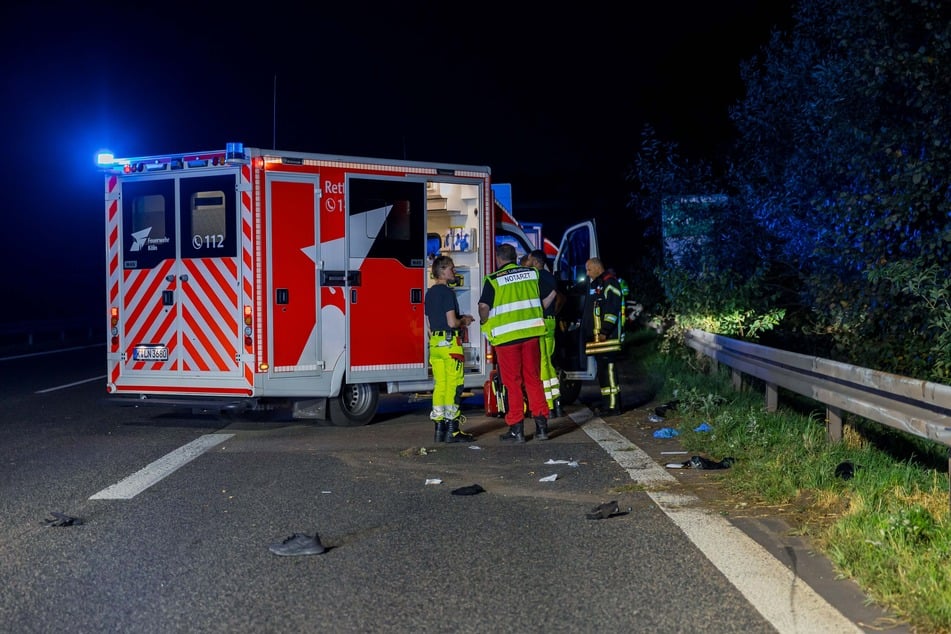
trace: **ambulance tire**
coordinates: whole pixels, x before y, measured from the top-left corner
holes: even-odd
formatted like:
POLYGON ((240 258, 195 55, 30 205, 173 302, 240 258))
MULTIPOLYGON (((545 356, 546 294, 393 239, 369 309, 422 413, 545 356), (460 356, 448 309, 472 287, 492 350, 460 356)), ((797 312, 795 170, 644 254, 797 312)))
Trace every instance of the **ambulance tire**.
POLYGON ((373 418, 377 412, 379 397, 379 387, 375 384, 366 383, 364 384, 344 384, 341 388, 339 396, 329 398, 329 411, 331 423, 335 426, 360 426, 368 424, 373 418))

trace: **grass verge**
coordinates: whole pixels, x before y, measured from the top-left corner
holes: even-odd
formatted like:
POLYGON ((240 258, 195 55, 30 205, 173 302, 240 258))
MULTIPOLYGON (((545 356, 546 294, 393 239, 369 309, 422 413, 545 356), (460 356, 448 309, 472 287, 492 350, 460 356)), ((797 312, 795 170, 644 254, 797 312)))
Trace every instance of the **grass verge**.
POLYGON ((728 368, 715 369, 693 360, 651 351, 639 361, 651 376, 666 377, 658 392, 658 400, 677 403, 675 427, 686 450, 735 459, 732 468, 722 472, 721 482, 728 492, 750 505, 795 505, 806 511, 799 516, 799 529, 835 566, 842 575, 856 581, 871 599, 908 621, 916 631, 934 634, 951 633, 951 521, 949 517, 948 448, 854 417, 845 417, 843 443, 827 441, 823 407, 781 393, 779 411, 766 412, 763 391, 751 387, 737 392, 732 386, 728 368), (707 432, 694 431, 705 422, 710 428, 707 432))

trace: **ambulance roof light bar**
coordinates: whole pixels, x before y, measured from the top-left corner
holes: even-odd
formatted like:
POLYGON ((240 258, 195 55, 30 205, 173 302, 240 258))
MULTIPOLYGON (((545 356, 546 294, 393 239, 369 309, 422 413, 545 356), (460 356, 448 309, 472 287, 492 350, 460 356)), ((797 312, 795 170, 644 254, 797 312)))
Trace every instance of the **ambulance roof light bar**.
POLYGON ((195 168, 222 164, 239 165, 249 161, 242 142, 227 142, 223 158, 219 152, 205 152, 198 155, 181 155, 161 158, 151 157, 140 159, 116 158, 112 151, 105 149, 99 150, 95 156, 95 161, 98 168, 104 171, 117 171, 126 173, 146 171, 166 170, 167 169, 178 170, 184 167, 195 168))

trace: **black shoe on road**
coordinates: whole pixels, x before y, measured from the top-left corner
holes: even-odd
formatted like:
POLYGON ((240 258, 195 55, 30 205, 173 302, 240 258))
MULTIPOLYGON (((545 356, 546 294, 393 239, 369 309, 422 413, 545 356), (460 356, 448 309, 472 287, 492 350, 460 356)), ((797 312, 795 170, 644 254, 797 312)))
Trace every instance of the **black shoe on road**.
POLYGON ((278 543, 270 544, 269 549, 273 554, 281 556, 295 556, 320 554, 324 553, 326 549, 321 543, 317 535, 312 537, 308 535, 295 533, 278 543))

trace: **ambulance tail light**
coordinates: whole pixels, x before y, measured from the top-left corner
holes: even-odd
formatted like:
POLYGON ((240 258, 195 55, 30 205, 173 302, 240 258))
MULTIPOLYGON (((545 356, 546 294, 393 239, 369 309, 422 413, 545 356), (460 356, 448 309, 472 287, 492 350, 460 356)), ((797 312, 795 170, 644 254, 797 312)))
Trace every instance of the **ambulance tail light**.
POLYGON ((119 320, 118 315, 118 308, 113 306, 110 310, 110 332, 111 340, 110 340, 112 351, 117 351, 119 344, 119 333, 118 324, 119 320))
POLYGON ((252 310, 251 306, 244 306, 244 343, 247 348, 251 348, 253 343, 252 336, 253 332, 252 325, 252 310))
POLYGON ((490 345, 485 357, 488 364, 494 364, 495 361, 494 350, 490 345))

